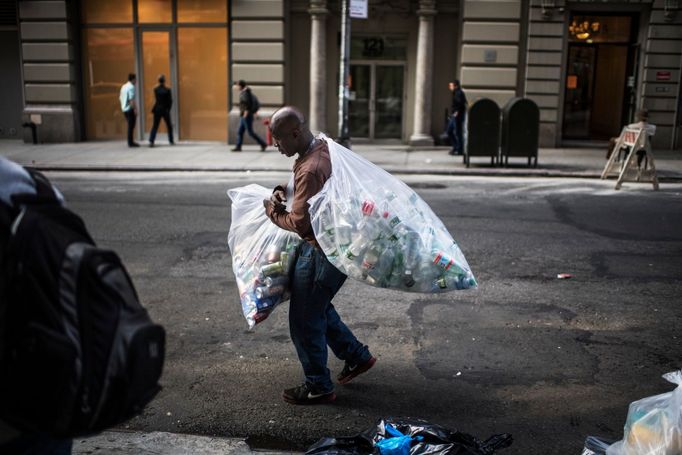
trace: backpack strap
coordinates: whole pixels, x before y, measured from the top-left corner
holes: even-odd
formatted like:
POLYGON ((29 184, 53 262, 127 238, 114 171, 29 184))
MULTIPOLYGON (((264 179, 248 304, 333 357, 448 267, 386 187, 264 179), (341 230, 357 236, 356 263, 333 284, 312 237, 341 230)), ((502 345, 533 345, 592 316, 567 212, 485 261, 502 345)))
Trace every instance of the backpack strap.
POLYGON ((48 179, 40 172, 34 169, 25 167, 24 169, 28 172, 35 184, 36 188, 36 194, 16 194, 11 196, 12 203, 17 206, 29 203, 60 203, 52 185, 48 179))

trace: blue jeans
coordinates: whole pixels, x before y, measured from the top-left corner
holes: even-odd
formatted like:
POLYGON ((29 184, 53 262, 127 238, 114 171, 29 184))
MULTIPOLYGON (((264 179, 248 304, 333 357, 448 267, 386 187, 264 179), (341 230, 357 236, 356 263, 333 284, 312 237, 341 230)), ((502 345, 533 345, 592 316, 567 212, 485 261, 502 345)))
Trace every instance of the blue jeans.
POLYGON ((299 248, 292 275, 289 320, 291 337, 304 371, 306 383, 319 393, 326 393, 334 389, 327 363, 328 356, 327 345, 332 351, 339 359, 355 364, 361 364, 372 358, 367 346, 361 344, 341 319, 331 302, 333 298, 345 281, 347 277, 332 265, 321 251, 305 241, 299 248))
POLYGON ((253 114, 250 114, 245 117, 242 116, 240 119, 240 125, 238 131, 238 136, 236 146, 238 148, 242 146, 245 130, 260 146, 266 146, 266 144, 253 130, 253 121, 254 119, 253 114))
POLYGON ((447 133, 451 143, 452 147, 452 151, 456 153, 463 153, 464 146, 463 131, 463 127, 466 113, 462 113, 456 117, 450 116, 447 129, 447 133))

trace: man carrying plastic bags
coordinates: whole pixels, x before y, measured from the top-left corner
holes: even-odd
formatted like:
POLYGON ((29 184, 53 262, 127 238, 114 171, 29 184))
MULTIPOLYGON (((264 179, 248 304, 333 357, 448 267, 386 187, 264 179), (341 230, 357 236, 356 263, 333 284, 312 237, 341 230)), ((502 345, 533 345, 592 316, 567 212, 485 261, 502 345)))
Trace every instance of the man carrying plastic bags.
POLYGON ((344 384, 370 369, 376 361, 369 351, 367 346, 359 342, 337 313, 331 301, 346 279, 344 274, 331 264, 320 248, 311 225, 308 200, 319 192, 329 178, 332 170, 328 147, 326 141, 315 138, 306 125, 303 115, 293 107, 283 107, 272 116, 270 127, 275 147, 287 157, 298 156, 293 168, 293 193, 289 211, 286 207, 287 200, 285 186, 279 186, 274 189, 271 198, 263 201, 267 215, 273 223, 283 229, 297 233, 304 240, 296 249, 291 267, 289 290, 291 295, 289 314, 290 333, 305 375, 305 382, 299 386, 284 390, 283 399, 292 404, 316 404, 333 402, 336 397, 327 364, 327 344, 338 358, 345 361, 345 366, 337 378, 339 383, 344 384))
POLYGON ((442 222, 425 202, 408 186, 382 169, 324 136, 313 137, 299 111, 286 106, 272 116, 270 128, 277 148, 288 157, 298 154, 289 184, 276 187, 270 196, 266 188, 255 184, 229 190, 228 194, 232 200, 232 223, 228 239, 244 314, 250 327, 262 322, 276 306, 290 298, 290 332, 306 377, 305 385, 283 391, 285 400, 295 404, 324 403, 334 400, 333 386, 326 365, 328 344, 337 357, 345 361, 344 369, 336 378, 342 385, 372 367, 376 360, 342 322, 331 301, 348 276, 371 286, 412 292, 437 293, 477 287, 477 282, 464 256, 442 222), (260 200, 265 204, 265 213, 261 209, 260 200))

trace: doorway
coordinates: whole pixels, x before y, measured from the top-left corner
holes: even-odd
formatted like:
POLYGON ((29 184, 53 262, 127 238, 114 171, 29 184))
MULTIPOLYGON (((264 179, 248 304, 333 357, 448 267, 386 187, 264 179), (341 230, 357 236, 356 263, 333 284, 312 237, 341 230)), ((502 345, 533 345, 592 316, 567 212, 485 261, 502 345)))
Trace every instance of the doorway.
POLYGON ((633 16, 588 16, 574 14, 570 23, 567 70, 565 89, 563 121, 563 138, 577 140, 605 140, 618 135, 623 125, 629 123, 636 84, 635 72, 637 53, 633 16))
POLYGON ((349 130, 351 138, 373 139, 401 139, 403 132, 403 108, 405 72, 405 65, 401 63, 373 62, 357 62, 350 65, 349 122, 349 130))
MULTIPOLYGON (((141 126, 140 130, 143 134, 143 139, 148 139, 153 123, 153 115, 151 111, 155 101, 154 90, 158 82, 158 75, 163 74, 166 78, 166 86, 172 90, 176 79, 174 45, 175 41, 172 36, 172 30, 168 29, 163 30, 155 29, 141 29, 141 84, 142 92, 139 98, 141 103, 140 110, 145 113, 140 118, 141 126)), ((174 96, 174 101, 171 111, 171 120, 175 128, 175 134, 178 134, 177 121, 177 96, 174 96)), ((159 138, 168 140, 166 126, 162 120, 157 133, 159 138)))

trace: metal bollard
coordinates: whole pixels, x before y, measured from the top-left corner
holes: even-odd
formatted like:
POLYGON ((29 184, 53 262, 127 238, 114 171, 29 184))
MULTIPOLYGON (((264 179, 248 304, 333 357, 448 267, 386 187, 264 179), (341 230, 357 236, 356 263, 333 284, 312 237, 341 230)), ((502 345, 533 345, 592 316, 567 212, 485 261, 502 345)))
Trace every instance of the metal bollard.
POLYGON ((33 122, 26 122, 21 125, 25 128, 27 127, 31 128, 32 138, 32 143, 34 144, 38 144, 37 137, 37 125, 33 122))

